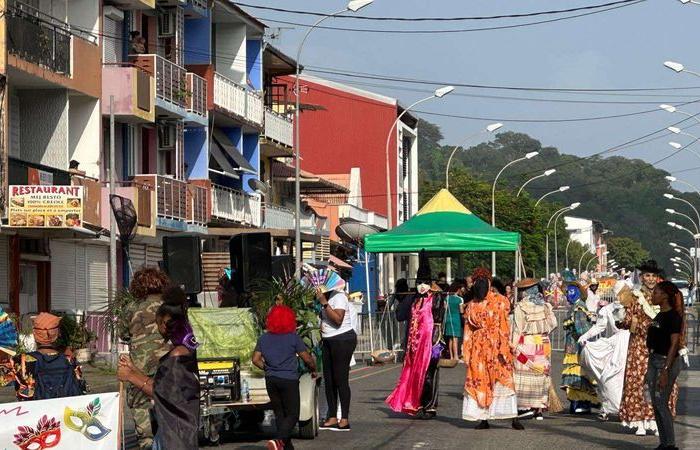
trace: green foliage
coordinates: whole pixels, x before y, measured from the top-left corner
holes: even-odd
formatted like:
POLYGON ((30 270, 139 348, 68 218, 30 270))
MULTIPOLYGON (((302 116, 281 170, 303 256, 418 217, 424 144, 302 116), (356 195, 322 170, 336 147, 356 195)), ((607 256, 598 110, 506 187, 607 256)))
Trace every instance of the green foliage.
MULTIPOLYGON (((643 161, 616 156, 584 158, 562 154, 554 147, 543 147, 540 142, 523 133, 505 132, 497 135, 494 140, 458 151, 453 159, 450 172, 450 186, 453 193, 459 192, 458 198, 483 218, 490 219, 490 187, 497 172, 507 163, 532 151, 540 151, 539 156, 512 166, 500 176, 496 195, 497 225, 502 229, 523 231, 525 249, 524 254, 529 269, 536 266, 538 276, 543 273, 544 248, 536 243, 543 238, 542 216, 548 219, 556 206, 542 202, 536 212, 527 209, 527 200, 531 201, 563 185, 572 186, 569 191, 551 195, 546 199, 557 202, 557 206, 582 202, 573 215, 598 220, 615 236, 626 237, 642 243, 651 255, 663 266, 669 264, 668 258, 675 255, 667 242, 675 241, 682 245, 691 246, 687 233, 672 229, 665 224, 669 220, 664 208, 675 208, 688 213, 687 208, 678 202, 664 199, 663 193, 670 192, 700 207, 697 195, 674 191, 664 177, 669 174, 643 161), (529 183, 520 199, 514 199, 514 194, 525 181, 549 168, 557 168, 556 173, 529 183)), ((421 182, 421 197, 424 202, 437 186, 443 186, 446 160, 453 147, 440 145, 439 141, 442 137, 438 128, 421 120, 419 178, 421 182)), ((564 251, 560 248, 560 270, 563 265, 564 251)), ((564 236, 562 227, 558 232, 559 236, 564 236)))
POLYGON ((257 282, 256 290, 256 297, 253 303, 253 310, 259 324, 264 329, 265 320, 268 312, 278 299, 281 299, 283 304, 295 310, 297 321, 297 332, 308 347, 313 348, 320 340, 318 321, 318 313, 315 307, 315 293, 313 289, 305 286, 298 280, 292 277, 285 279, 274 277, 270 280, 261 280, 257 282))
POLYGON ((56 345, 60 348, 67 347, 75 350, 85 348, 97 338, 96 334, 89 330, 86 325, 85 316, 83 315, 80 321, 76 320, 73 316, 67 314, 62 316, 60 323, 60 335, 56 345))
POLYGON ((649 252, 643 248, 639 242, 629 238, 623 237, 611 237, 607 242, 609 254, 609 258, 614 258, 619 265, 629 270, 637 266, 643 261, 649 259, 649 252))
POLYGON ((116 292, 113 299, 108 305, 106 311, 108 318, 105 325, 111 336, 118 336, 121 340, 126 341, 129 339, 129 324, 130 316, 129 309, 131 305, 137 302, 137 298, 132 295, 127 288, 123 288, 116 292))

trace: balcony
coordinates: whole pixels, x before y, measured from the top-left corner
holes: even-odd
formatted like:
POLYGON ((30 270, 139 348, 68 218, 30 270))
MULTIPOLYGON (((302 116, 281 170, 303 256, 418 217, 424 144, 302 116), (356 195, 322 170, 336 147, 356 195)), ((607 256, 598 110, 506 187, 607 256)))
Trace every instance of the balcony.
MULTIPOLYGON (((154 206, 156 202, 155 193, 151 185, 147 185, 132 181, 123 181, 118 183, 115 189, 115 193, 120 196, 127 198, 132 202, 137 214, 137 223, 136 234, 140 236, 156 237, 156 214, 154 206)), ((109 186, 107 185, 102 187, 102 194, 100 207, 101 215, 101 226, 106 229, 109 229, 112 212, 109 197, 109 186)), ((87 222, 87 215, 85 219, 87 222)))
POLYGON ((295 229, 295 218, 294 211, 277 205, 266 204, 265 207, 264 228, 271 229, 295 229))
POLYGON ((127 63, 126 65, 112 64, 103 66, 102 87, 102 115, 107 116, 110 112, 110 97, 114 96, 114 113, 117 120, 121 122, 138 123, 153 123, 155 119, 155 80, 149 73, 140 68, 127 63))
POLYGON ((184 118, 188 114, 186 109, 188 93, 186 76, 187 72, 185 68, 178 65, 158 55, 152 54, 142 54, 140 55, 131 55, 130 60, 136 66, 142 69, 154 77, 156 86, 155 95, 158 117, 162 116, 176 118, 184 118))
POLYGON ((97 226, 101 226, 101 215, 102 185, 98 180, 81 175, 73 174, 71 177, 71 185, 83 187, 83 214, 82 221, 97 226))
POLYGON ((258 94, 243 87, 226 77, 216 72, 213 75, 213 106, 228 115, 240 119, 258 128, 262 128, 264 117, 263 99, 258 94))
POLYGON ((96 98, 100 98, 101 84, 101 49, 98 45, 97 36, 47 14, 36 8, 15 0, 8 0, 5 13, 8 74, 13 78, 13 85, 20 88, 54 88, 58 85, 96 98))
POLYGON ((156 0, 114 0, 114 4, 116 4, 120 9, 125 10, 150 10, 155 9, 156 5, 156 0))
POLYGON ((187 193, 189 207, 188 212, 187 221, 196 226, 205 227, 209 221, 209 189, 205 186, 190 184, 187 193))
POLYGON ((187 122, 191 124, 198 124, 204 126, 208 125, 207 94, 207 83, 205 79, 193 73, 186 73, 186 100, 187 122))
POLYGON ((135 175, 134 181, 155 191, 156 203, 156 213, 158 221, 158 225, 164 228, 179 230, 187 229, 185 223, 187 219, 187 182, 169 177, 160 175, 148 175, 135 175))
POLYGON ((219 185, 213 183, 212 188, 212 219, 217 219, 225 221, 230 221, 258 228, 261 224, 261 203, 259 198, 246 193, 219 185))
POLYGON ((294 137, 293 122, 282 115, 277 113, 266 107, 264 108, 264 137, 261 142, 267 155, 271 157, 291 156, 294 143, 294 137))
POLYGON ((338 206, 338 217, 341 221, 346 220, 361 223, 367 223, 368 221, 369 215, 368 211, 364 209, 351 204, 342 204, 338 206))

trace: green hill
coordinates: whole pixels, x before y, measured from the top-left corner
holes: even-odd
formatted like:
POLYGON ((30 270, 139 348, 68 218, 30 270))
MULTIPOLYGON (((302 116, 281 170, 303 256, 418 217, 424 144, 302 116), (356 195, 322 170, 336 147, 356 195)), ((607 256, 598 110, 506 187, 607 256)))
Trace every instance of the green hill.
MULTIPOLYGON (((490 187, 497 172, 507 163, 533 151, 541 152, 538 156, 510 167, 499 179, 498 188, 511 191, 505 197, 512 197, 526 180, 553 167, 558 171, 548 177, 535 180, 527 186, 524 195, 531 201, 563 185, 572 186, 568 191, 555 194, 547 198, 561 206, 576 202, 583 203, 573 215, 600 221, 616 237, 628 237, 640 242, 669 274, 674 273, 669 258, 676 255, 668 242, 675 242, 688 247, 692 246, 692 239, 686 232, 673 229, 667 225, 667 221, 675 221, 690 229, 694 228, 687 219, 676 215, 672 216, 664 211, 668 207, 695 216, 691 209, 680 202, 663 198, 664 193, 670 192, 687 200, 700 209, 700 197, 695 193, 681 193, 672 189, 665 177, 668 172, 655 168, 645 161, 616 156, 583 158, 562 153, 555 147, 543 147, 539 141, 523 133, 505 132, 497 135, 490 141, 457 152, 452 162, 450 181, 451 191, 460 193, 459 198, 485 219, 490 218, 490 187), (467 181, 480 183, 482 188, 471 187, 474 192, 465 192, 459 184, 467 181), (461 181, 461 173, 469 175, 461 181)), ((422 120, 419 130, 419 176, 421 183, 421 198, 424 202, 436 188, 444 186, 445 165, 453 146, 441 146, 442 136, 438 127, 422 120)), ((497 226, 506 228, 518 225, 511 218, 513 205, 497 206, 497 226)), ((518 214, 527 215, 523 208, 518 214)), ((623 260, 630 255, 619 255, 623 260)), ((554 210, 555 204, 546 210, 554 210)))

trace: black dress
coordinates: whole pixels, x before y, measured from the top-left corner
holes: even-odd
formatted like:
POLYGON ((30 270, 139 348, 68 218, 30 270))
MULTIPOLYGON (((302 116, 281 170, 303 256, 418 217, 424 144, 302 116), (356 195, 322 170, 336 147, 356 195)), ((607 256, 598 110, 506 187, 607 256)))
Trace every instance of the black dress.
POLYGON ((154 396, 155 404, 154 409, 158 428, 156 439, 163 448, 169 450, 198 450, 198 434, 200 410, 200 390, 196 356, 196 352, 182 356, 172 356, 168 353, 161 358, 154 379, 154 396))

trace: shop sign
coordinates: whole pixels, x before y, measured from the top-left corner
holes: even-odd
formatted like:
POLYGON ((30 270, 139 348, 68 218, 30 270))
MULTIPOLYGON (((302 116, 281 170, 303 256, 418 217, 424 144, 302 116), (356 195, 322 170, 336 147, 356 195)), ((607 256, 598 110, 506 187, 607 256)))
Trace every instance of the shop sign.
POLYGON ((83 211, 83 186, 51 185, 46 186, 36 185, 10 185, 9 190, 9 204, 8 225, 12 227, 53 228, 78 227, 82 225, 83 211))

